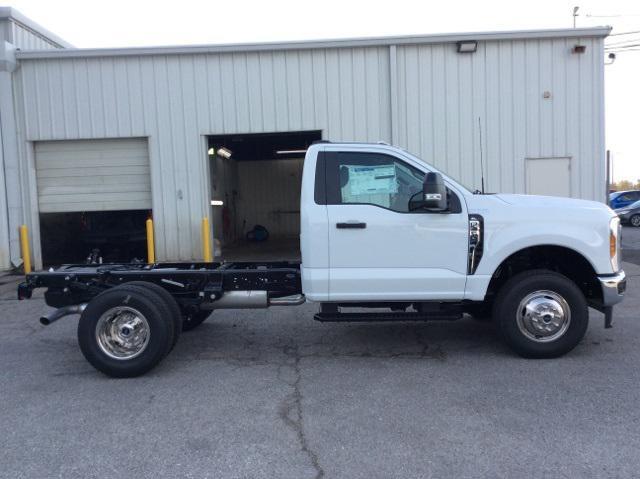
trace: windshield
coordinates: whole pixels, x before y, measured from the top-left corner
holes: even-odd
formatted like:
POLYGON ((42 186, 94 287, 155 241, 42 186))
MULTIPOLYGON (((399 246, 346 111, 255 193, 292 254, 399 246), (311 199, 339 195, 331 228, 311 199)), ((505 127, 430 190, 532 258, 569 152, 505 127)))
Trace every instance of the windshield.
POLYGON ((403 153, 419 163, 426 164, 429 168, 429 170, 439 172, 447 179, 448 179, 452 182, 457 186, 465 190, 470 193, 475 192, 478 188, 472 188, 461 182, 456 178, 444 171, 440 170, 436 168, 431 164, 420 158, 403 149, 401 149, 403 153))

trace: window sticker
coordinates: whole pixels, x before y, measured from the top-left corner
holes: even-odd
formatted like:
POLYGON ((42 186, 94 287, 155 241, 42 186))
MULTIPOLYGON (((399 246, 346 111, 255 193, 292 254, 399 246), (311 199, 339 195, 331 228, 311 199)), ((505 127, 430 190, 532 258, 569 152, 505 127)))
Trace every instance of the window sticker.
POLYGON ((398 187, 396 171, 395 165, 363 166, 345 165, 349 172, 349 178, 346 186, 348 195, 352 197, 357 196, 381 194, 392 194, 397 192, 398 187))

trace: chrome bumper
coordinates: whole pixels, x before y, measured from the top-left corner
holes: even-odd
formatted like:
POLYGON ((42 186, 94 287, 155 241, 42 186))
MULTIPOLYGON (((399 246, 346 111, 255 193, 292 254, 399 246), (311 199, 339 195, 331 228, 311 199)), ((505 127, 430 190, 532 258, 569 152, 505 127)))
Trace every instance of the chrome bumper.
POLYGON ((602 288, 603 306, 607 307, 612 306, 622 301, 626 288, 626 276, 623 270, 622 270, 612 275, 597 276, 602 288))

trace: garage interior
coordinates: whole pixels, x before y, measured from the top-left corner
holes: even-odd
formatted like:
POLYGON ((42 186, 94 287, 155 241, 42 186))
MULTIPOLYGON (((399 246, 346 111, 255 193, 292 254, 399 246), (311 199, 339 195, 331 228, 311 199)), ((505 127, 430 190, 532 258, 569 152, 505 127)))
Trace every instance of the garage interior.
POLYGON ((150 210, 121 210, 119 211, 98 211, 51 213, 40 213, 41 244, 44 267, 64 264, 132 262, 130 261, 147 261, 145 221, 150 217, 150 210))
POLYGON ((208 141, 208 155, 210 160, 211 188, 211 212, 214 241, 220 251, 216 253, 216 260, 233 261, 268 261, 277 260, 300 261, 299 243, 300 225, 300 195, 304 155, 308 147, 314 142, 322 139, 321 131, 299 131, 296 132, 226 135, 209 136, 208 141))

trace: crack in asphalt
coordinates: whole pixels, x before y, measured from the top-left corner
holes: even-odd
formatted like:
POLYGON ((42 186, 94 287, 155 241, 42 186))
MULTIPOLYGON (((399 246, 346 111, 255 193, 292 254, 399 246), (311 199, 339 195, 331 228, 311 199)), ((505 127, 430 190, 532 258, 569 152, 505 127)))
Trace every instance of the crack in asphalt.
MULTIPOLYGON (((301 376, 300 362, 302 357, 299 353, 297 345, 283 347, 283 352, 289 359, 288 366, 292 368, 295 374, 295 378, 293 382, 284 380, 293 390, 285 399, 279 411, 279 415, 286 425, 290 427, 296 434, 301 450, 308 458, 316 472, 315 479, 321 479, 326 475, 320 464, 318 454, 310 447, 309 442, 304 429, 303 402, 303 396, 300 388, 301 376)), ((280 369, 277 374, 280 376, 280 369)))

